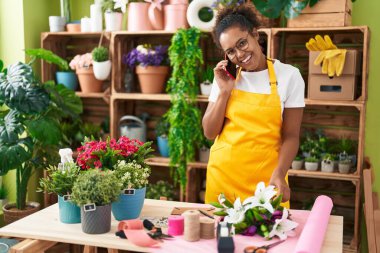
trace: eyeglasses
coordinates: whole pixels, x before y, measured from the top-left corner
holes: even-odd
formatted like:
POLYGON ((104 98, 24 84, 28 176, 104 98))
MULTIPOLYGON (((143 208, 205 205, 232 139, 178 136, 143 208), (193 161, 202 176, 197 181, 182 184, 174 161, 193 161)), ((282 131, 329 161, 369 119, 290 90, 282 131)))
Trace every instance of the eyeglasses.
POLYGON ((225 51, 225 53, 229 58, 231 60, 235 58, 237 53, 237 50, 244 51, 246 51, 247 50, 249 46, 248 40, 249 32, 246 37, 247 38, 241 39, 236 43, 235 47, 229 49, 225 51))

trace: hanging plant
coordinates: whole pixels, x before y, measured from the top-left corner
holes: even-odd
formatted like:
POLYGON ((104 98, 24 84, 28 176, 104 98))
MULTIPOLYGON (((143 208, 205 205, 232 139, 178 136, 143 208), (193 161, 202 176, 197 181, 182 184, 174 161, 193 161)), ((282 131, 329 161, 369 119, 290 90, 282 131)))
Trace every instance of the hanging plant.
POLYGON ((179 181, 184 189, 187 180, 186 175, 187 162, 195 160, 194 159, 197 144, 202 140, 201 119, 201 113, 196 103, 196 99, 199 91, 199 87, 197 77, 198 69, 203 63, 203 57, 199 42, 201 34, 200 30, 196 28, 179 29, 172 38, 169 50, 169 59, 173 70, 172 75, 168 82, 167 91, 171 96, 171 106, 166 115, 170 123, 169 136, 170 160, 170 167, 174 169, 174 173, 175 181, 179 181))

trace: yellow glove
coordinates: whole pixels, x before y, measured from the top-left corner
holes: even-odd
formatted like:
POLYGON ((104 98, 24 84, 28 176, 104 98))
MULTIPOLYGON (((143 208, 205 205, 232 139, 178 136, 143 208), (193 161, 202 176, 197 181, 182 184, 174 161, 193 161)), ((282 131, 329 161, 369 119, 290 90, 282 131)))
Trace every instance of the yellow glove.
POLYGON ((322 36, 318 34, 318 35, 315 36, 315 40, 314 38, 312 38, 305 44, 306 48, 310 51, 320 51, 333 49, 337 49, 336 45, 334 44, 329 36, 330 35, 324 35, 324 38, 322 38, 322 36))

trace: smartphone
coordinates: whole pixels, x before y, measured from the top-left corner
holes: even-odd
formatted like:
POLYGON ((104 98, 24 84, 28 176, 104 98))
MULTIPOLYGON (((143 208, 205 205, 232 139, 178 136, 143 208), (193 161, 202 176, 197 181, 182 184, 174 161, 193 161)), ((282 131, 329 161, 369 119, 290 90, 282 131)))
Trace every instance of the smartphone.
POLYGON ((225 72, 226 72, 226 73, 231 79, 236 80, 236 76, 237 72, 236 65, 230 61, 228 57, 225 54, 225 59, 228 61, 225 72))

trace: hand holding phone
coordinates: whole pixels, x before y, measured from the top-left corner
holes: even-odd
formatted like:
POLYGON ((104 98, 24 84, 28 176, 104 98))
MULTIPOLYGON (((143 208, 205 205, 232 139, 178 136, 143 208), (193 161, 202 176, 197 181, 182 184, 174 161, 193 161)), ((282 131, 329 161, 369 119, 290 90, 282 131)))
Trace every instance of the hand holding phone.
POLYGON ((226 73, 231 79, 236 80, 236 76, 237 72, 236 65, 230 61, 230 59, 226 56, 225 55, 225 60, 227 60, 227 65, 225 69, 226 73))

